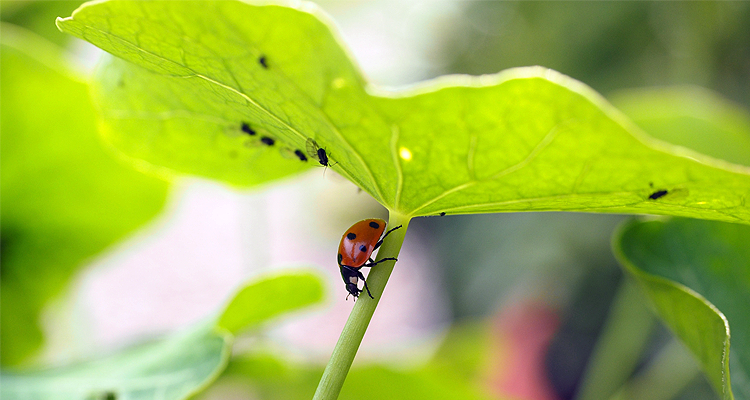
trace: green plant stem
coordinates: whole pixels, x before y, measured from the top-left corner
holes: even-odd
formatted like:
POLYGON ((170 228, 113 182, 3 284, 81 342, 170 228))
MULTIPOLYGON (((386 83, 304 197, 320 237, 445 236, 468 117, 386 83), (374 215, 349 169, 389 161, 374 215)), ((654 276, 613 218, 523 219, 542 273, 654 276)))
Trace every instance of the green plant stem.
POLYGON ((590 359, 585 373, 583 383, 577 396, 577 400, 596 400, 609 398, 625 383, 634 370, 652 329, 655 319, 646 305, 644 296, 638 284, 632 279, 625 277, 620 285, 618 292, 610 309, 610 314, 590 359))
MULTIPOLYGON (((333 400, 337 399, 352 363, 383 291, 394 267, 395 262, 389 261, 373 267, 367 278, 368 286, 374 298, 372 299, 364 293, 356 302, 330 358, 329 362, 324 371, 313 399, 318 400, 333 400)), ((391 212, 389 220, 388 229, 402 224, 402 228, 394 231, 385 239, 378 253, 376 261, 388 257, 397 257, 401 248, 408 226, 410 218, 391 212)))

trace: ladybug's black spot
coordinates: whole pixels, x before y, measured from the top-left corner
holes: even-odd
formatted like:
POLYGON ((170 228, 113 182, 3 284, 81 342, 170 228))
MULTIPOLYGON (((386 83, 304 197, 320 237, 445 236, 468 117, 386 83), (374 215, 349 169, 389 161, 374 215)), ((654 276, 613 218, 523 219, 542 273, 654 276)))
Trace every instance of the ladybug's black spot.
POLYGON ((379 229, 380 227, 380 226, 377 222, 371 221, 369 224, 370 227, 374 229, 379 229))
POLYGON ((272 138, 264 136, 264 137, 261 138, 261 142, 269 146, 273 146, 275 142, 276 141, 272 138))
POLYGON ((247 134, 252 136, 256 134, 256 132, 252 129, 251 128, 249 124, 245 122, 244 121, 241 125, 241 128, 242 132, 247 133, 247 134))
POLYGON ((264 55, 260 57, 258 61, 260 61, 259 62, 263 68, 268 69, 268 65, 266 59, 266 58, 264 55))
POLYGON ((346 237, 348 238, 346 239, 352 240, 356 239, 357 235, 355 233, 349 232, 351 233, 348 233, 346 237))
POLYGON ((649 199, 654 200, 655 200, 666 195, 669 192, 666 190, 660 190, 653 193, 649 196, 649 199))
POLYGON ((301 150, 298 149, 294 151, 294 153, 301 161, 305 161, 305 163, 308 159, 307 158, 301 150))
POLYGON ((363 245, 360 246, 360 250, 361 252, 365 252, 367 251, 367 247, 363 245))

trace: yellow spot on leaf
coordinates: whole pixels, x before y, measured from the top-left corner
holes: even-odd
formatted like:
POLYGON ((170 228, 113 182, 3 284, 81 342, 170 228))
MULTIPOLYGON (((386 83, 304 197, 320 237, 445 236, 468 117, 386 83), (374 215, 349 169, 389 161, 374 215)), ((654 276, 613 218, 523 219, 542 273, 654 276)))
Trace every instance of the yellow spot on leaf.
POLYGON ((412 154, 410 150, 404 147, 401 147, 399 150, 399 154, 402 159, 406 161, 410 161, 412 158, 412 154))
POLYGON ((346 84, 346 80, 344 78, 340 77, 334 79, 331 84, 334 89, 339 89, 343 88, 346 84))

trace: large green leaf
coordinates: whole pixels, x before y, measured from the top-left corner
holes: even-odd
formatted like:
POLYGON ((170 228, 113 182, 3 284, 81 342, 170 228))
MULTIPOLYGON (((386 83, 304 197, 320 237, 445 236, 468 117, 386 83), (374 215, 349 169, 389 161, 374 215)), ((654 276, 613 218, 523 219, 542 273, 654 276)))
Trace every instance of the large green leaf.
MULTIPOLYGON (((277 145, 301 150, 310 137, 326 149, 335 168, 392 211, 408 216, 454 213, 556 210, 669 214, 750 223, 750 168, 730 164, 650 139, 586 85, 544 68, 520 68, 485 77, 453 76, 429 82, 418 88, 394 93, 372 94, 317 8, 304 2, 299 10, 272 5, 257 6, 236 2, 105 2, 87 3, 66 19, 58 19, 59 29, 82 38, 119 57, 148 69, 149 73, 122 63, 110 63, 99 76, 97 93, 110 140, 126 153, 181 170, 245 185, 229 150, 240 152, 247 138, 237 139, 230 134, 243 120, 277 140, 277 145), (133 79, 135 89, 149 84, 148 100, 139 100, 125 89, 133 79), (192 161, 205 160, 208 166, 185 166, 181 153, 188 152, 192 161), (150 120, 159 121, 158 127, 138 132, 150 120), (669 195, 650 199, 657 192, 669 195)), ((272 170, 279 165, 254 153, 241 157, 244 163, 257 156, 259 160, 246 168, 272 170)))
POLYGON ((640 281, 653 302, 658 313, 694 354, 714 387, 726 399, 732 399, 732 390, 736 399, 750 399, 750 301, 750 226, 685 219, 673 219, 666 221, 633 221, 622 227, 614 242, 618 256, 628 271, 640 281))
POLYGON ((71 366, 32 373, 3 375, 0 394, 3 399, 22 399, 26 400, 59 399, 83 400, 106 399, 144 399, 175 400, 184 399, 196 393, 215 379, 224 369, 229 358, 233 335, 224 326, 237 330, 267 321, 285 312, 293 311, 321 301, 322 278, 310 272, 298 271, 283 273, 259 279, 244 286, 229 303, 229 307, 217 316, 190 329, 147 344, 139 345, 100 359, 71 366), (292 298, 277 298, 278 294, 292 298), (243 312, 250 316, 243 319, 243 312))
POLYGON ((74 272, 92 257, 151 219, 162 209, 167 193, 167 183, 142 174, 118 162, 103 148, 96 131, 95 114, 89 98, 87 85, 72 78, 65 67, 64 56, 56 46, 19 28, 3 24, 0 76, 0 127, 1 131, 0 181, 2 240, 2 280, 0 290, 2 361, 5 366, 19 363, 42 343, 42 335, 38 323, 39 313, 48 300, 61 291, 74 272))

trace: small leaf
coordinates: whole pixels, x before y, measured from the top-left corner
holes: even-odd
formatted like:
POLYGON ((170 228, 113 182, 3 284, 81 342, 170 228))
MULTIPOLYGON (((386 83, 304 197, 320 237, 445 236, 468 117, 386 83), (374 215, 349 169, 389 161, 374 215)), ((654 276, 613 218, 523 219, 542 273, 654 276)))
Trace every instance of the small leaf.
POLYGON ((5 366, 20 363, 42 344, 42 333, 39 327, 39 314, 49 299, 59 294, 71 277, 88 260, 156 216, 165 204, 168 186, 163 180, 147 176, 117 161, 102 145, 96 131, 96 120, 87 85, 71 77, 60 48, 20 28, 3 24, 1 60, 1 129, 0 182, 2 241, 2 271, 0 311, 2 343, 2 361, 5 366))
POLYGON ((304 271, 296 272, 284 271, 283 275, 273 276, 248 284, 237 293, 221 315, 216 326, 236 334, 240 331, 264 322, 281 314, 320 302, 323 297, 324 288, 321 278, 316 274, 304 271))
MULTIPOLYGON (((257 6, 236 2, 104 2, 86 3, 68 18, 57 20, 60 29, 84 39, 117 56, 163 76, 150 92, 137 91, 137 95, 158 99, 135 101, 134 95, 115 90, 111 83, 133 71, 119 64, 100 77, 98 93, 110 140, 129 154, 177 169, 240 184, 248 184, 233 171, 242 170, 226 154, 243 149, 243 141, 224 138, 227 127, 246 121, 265 130, 279 145, 300 150, 309 137, 325 148, 334 168, 391 210, 407 216, 515 211, 582 211, 665 214, 750 223, 750 168, 729 164, 649 139, 586 85, 544 68, 512 69, 493 76, 476 77, 456 76, 429 82, 416 89, 381 95, 368 94, 365 82, 318 10, 306 3, 301 10, 276 6, 257 6), (649 198, 660 189, 678 195, 649 198), (208 160, 205 168, 196 160, 208 160), (139 133, 137 127, 149 127, 139 133)), ((280 164, 256 153, 242 154, 241 161, 259 160, 244 169, 274 169, 280 164)))
POLYGON ((173 335, 157 341, 128 349, 103 359, 72 366, 28 374, 3 374, 0 392, 3 399, 50 400, 68 400, 121 399, 138 400, 145 399, 175 400, 184 399, 193 394, 212 381, 225 366, 229 358, 232 336, 212 330, 210 325, 205 324, 189 332, 173 335))
POLYGON ((614 240, 614 246, 620 260, 629 272, 640 281, 661 317, 694 354, 715 389, 726 399, 732 399, 732 390, 736 399, 750 399, 750 312, 750 230, 749 226, 685 219, 675 219, 666 221, 631 222, 623 226, 614 240), (732 345, 730 350, 730 331, 732 345))

